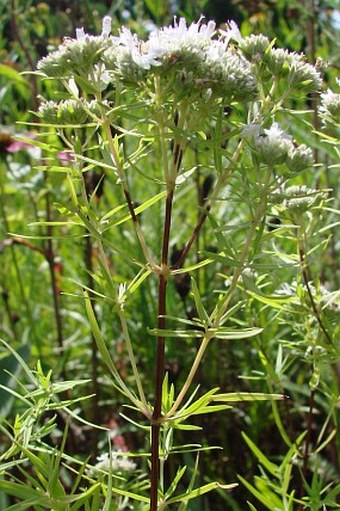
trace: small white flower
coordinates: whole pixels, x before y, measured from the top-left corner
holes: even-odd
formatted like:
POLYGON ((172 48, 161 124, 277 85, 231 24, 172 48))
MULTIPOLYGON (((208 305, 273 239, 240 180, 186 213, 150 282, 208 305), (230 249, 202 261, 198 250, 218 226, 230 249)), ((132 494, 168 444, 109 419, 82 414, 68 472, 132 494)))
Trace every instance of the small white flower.
POLYGON ((79 97, 79 90, 74 79, 72 77, 70 80, 69 78, 68 85, 69 89, 75 97, 79 97))
POLYGON ((129 460, 127 456, 123 456, 121 452, 111 452, 111 460, 109 453, 105 453, 97 457, 97 462, 93 469, 94 473, 97 470, 108 471, 112 470, 112 472, 131 472, 135 470, 137 466, 133 461, 129 460))
POLYGON ((209 21, 208 24, 203 24, 202 21, 205 17, 201 16, 197 23, 193 22, 187 27, 186 21, 183 17, 178 20, 180 21, 174 20, 174 26, 164 27, 160 30, 160 34, 165 41, 178 43, 182 45, 185 44, 196 44, 201 41, 209 41, 215 33, 216 23, 213 21, 209 21))
POLYGON ((202 23, 203 17, 201 17, 198 22, 190 24, 188 28, 184 18, 180 18, 179 21, 174 20, 174 26, 164 27, 151 32, 146 45, 150 54, 155 58, 160 58, 167 54, 173 54, 184 51, 200 52, 200 49, 208 47, 215 32, 216 25, 214 21, 210 21, 206 24, 202 23))
POLYGON ((222 35, 224 43, 225 43, 226 47, 232 39, 238 41, 240 41, 242 38, 240 31, 235 21, 231 20, 227 22, 228 30, 220 30, 220 34, 222 35))
POLYGON ((249 123, 244 126, 242 130, 242 134, 244 138, 253 140, 260 136, 260 125, 255 123, 249 123))
POLYGON ((152 65, 157 66, 161 64, 156 60, 155 60, 157 56, 154 51, 150 48, 148 49, 147 45, 138 40, 137 34, 132 34, 130 30, 125 27, 122 27, 119 38, 114 38, 114 40, 124 47, 129 50, 129 54, 123 54, 124 60, 128 58, 130 54, 131 59, 136 65, 142 69, 148 70, 152 65))
POLYGON ((285 140, 291 142, 293 137, 289 135, 282 130, 278 123, 274 122, 270 128, 269 129, 265 129, 264 132, 271 143, 276 142, 280 142, 285 140))
POLYGON ((112 23, 112 20, 110 16, 106 16, 103 18, 102 25, 102 31, 101 36, 103 37, 107 37, 110 35, 112 23))
POLYGON ((83 27, 79 28, 76 28, 76 39, 79 41, 81 41, 85 39, 86 35, 86 34, 83 27))

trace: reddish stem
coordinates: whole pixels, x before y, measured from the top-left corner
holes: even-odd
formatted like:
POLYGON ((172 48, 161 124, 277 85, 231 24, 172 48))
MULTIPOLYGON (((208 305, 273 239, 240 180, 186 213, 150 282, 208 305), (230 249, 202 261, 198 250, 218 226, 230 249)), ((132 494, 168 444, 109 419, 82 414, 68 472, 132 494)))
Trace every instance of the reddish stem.
MULTIPOLYGON (((150 477, 151 481, 150 498, 150 511, 157 511, 158 507, 158 484, 160 472, 159 467, 159 446, 160 426, 162 399, 162 387, 164 375, 165 355, 165 339, 161 336, 157 336, 155 371, 155 394, 154 407, 151 424, 151 473, 150 477)), ((166 196, 166 207, 164 225, 163 239, 161 261, 161 272, 159 276, 158 309, 157 329, 161 330, 165 328, 166 300, 166 293, 168 278, 167 272, 168 268, 168 261, 171 221, 171 217, 173 201, 173 190, 166 196)))

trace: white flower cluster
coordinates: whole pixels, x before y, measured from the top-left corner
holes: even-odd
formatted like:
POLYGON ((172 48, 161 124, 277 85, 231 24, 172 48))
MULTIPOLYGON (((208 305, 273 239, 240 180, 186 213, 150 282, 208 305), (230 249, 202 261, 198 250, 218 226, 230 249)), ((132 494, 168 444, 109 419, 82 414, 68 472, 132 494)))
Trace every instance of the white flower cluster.
MULTIPOLYGON (((42 102, 38 110, 38 116, 46 122, 50 124, 62 124, 66 125, 71 124, 83 124, 91 122, 100 116, 100 107, 95 100, 87 101, 82 98, 78 99, 68 99, 57 102, 51 100, 42 102)), ((102 107, 108 110, 110 108, 107 102, 103 100, 102 107)))
MULTIPOLYGON (((319 109, 319 113, 324 125, 328 125, 330 124, 340 128, 340 93, 335 92, 329 88, 326 92, 321 94, 321 103, 319 109)), ((336 85, 340 86, 340 80, 339 78, 336 85)))
POLYGON ((137 464, 127 458, 128 457, 121 452, 111 452, 111 460, 109 453, 105 453, 97 457, 97 462, 91 470, 91 473, 95 474, 97 470, 98 471, 103 471, 107 472, 111 470, 115 473, 126 473, 133 472, 136 468, 137 464))
MULTIPOLYGON (((103 20, 102 33, 98 36, 88 35, 82 28, 77 30, 75 39, 68 38, 53 52, 38 63, 38 69, 46 76, 68 80, 76 92, 87 84, 88 91, 102 91, 107 89, 110 83, 114 85, 119 81, 127 85, 138 86, 141 91, 153 83, 156 76, 170 98, 175 97, 178 101, 181 97, 196 98, 200 102, 210 99, 209 106, 217 101, 227 105, 234 101, 252 101, 257 97, 259 80, 278 79, 281 75, 286 77, 289 90, 297 90, 301 88, 307 91, 317 90, 322 82, 317 69, 306 62, 304 56, 274 48, 267 37, 260 35, 253 35, 243 39, 234 21, 227 22, 227 30, 218 30, 214 21, 205 22, 203 17, 187 26, 185 18, 175 19, 173 25, 153 29, 145 41, 125 27, 121 28, 118 36, 111 35, 111 18, 107 16, 103 20)), ((267 141, 270 146, 270 132, 267 141)))
POLYGON ((292 137, 281 129, 278 123, 274 122, 270 128, 262 130, 259 124, 248 124, 243 129, 243 136, 247 139, 258 155, 260 162, 270 165, 277 165, 285 163, 290 171, 296 173, 305 169, 313 164, 313 155, 311 149, 303 144, 299 145, 295 145, 292 137))
POLYGON ((76 29, 76 39, 65 39, 64 43, 57 50, 41 60, 38 64, 38 69, 47 76, 59 78, 73 78, 77 84, 80 78, 84 84, 84 78, 101 83, 103 90, 112 81, 118 78, 126 83, 147 81, 148 77, 156 73, 168 83, 172 84, 175 92, 185 91, 190 94, 209 90, 210 95, 214 94, 229 102, 233 100, 251 100, 255 98, 257 91, 256 81, 249 64, 241 52, 231 45, 231 41, 237 42, 242 39, 236 24, 230 21, 228 30, 217 31, 215 22, 211 21, 205 23, 203 18, 188 26, 184 18, 174 21, 174 25, 153 30, 146 41, 142 41, 126 27, 121 28, 118 36, 111 36, 111 18, 104 17, 101 36, 94 36, 86 34, 83 29, 76 29))
POLYGON ((283 77, 287 79, 289 88, 294 91, 302 89, 306 92, 318 91, 320 89, 322 82, 321 76, 316 67, 306 62, 304 54, 299 54, 278 48, 274 48, 267 37, 260 34, 249 36, 241 40, 239 46, 245 56, 252 63, 255 72, 260 78, 267 79, 273 75, 276 79, 283 77))
POLYGON ((113 37, 114 47, 106 49, 103 55, 103 60, 107 69, 119 73, 123 79, 128 80, 145 79, 152 71, 165 79, 168 84, 172 80, 178 90, 196 91, 209 89, 214 93, 223 98, 234 99, 254 99, 257 90, 255 80, 248 63, 241 53, 229 47, 231 40, 237 41, 242 37, 234 21, 229 23, 229 30, 219 32, 218 38, 213 39, 217 32, 215 22, 211 21, 204 23, 202 17, 198 22, 187 25, 184 17, 174 21, 174 25, 153 30, 146 41, 140 41, 136 35, 123 26, 118 37, 113 37))
POLYGON ((327 192, 309 188, 304 185, 294 185, 285 189, 283 192, 277 193, 272 198, 273 202, 277 204, 276 208, 280 211, 287 211, 296 214, 300 214, 309 210, 311 207, 318 206, 322 200, 327 198, 327 192))
POLYGON ((112 46, 112 40, 109 36, 111 29, 111 18, 107 16, 103 18, 102 28, 102 32, 100 36, 95 36, 86 34, 83 28, 76 29, 76 39, 66 38, 56 51, 41 59, 38 63, 37 68, 48 76, 59 78, 68 78, 74 75, 88 74, 92 71, 93 67, 101 62, 101 55, 107 46, 112 46))

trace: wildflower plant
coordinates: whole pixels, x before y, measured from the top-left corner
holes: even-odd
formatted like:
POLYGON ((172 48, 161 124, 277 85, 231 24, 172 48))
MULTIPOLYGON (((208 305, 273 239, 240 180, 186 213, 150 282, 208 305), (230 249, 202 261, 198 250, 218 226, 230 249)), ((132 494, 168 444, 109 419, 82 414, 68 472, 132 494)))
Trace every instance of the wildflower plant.
MULTIPOLYGON (((184 18, 175 19, 173 25, 153 30, 144 41, 124 26, 117 35, 111 35, 111 19, 105 16, 100 36, 92 36, 78 28, 75 39, 66 39, 57 50, 40 60, 37 72, 43 79, 56 83, 54 100, 42 98, 38 113, 41 136, 55 144, 55 152, 61 151, 55 133, 71 157, 63 166, 44 166, 43 171, 64 173, 70 202, 57 206, 64 218, 52 225, 72 229, 80 237, 90 237, 95 249, 94 288, 81 284, 84 304, 95 340, 113 385, 123 395, 128 411, 124 417, 145 431, 150 441, 150 451, 147 455, 150 468, 150 488, 141 487, 139 495, 109 482, 108 488, 135 503, 133 509, 157 510, 173 508, 185 511, 190 500, 216 488, 231 490, 235 483, 209 482, 197 488, 194 474, 183 491, 183 482, 188 480, 185 466, 180 466, 172 481, 167 481, 167 463, 172 453, 201 452, 202 445, 176 445, 176 432, 197 429, 196 416, 213 412, 224 412, 240 401, 283 400, 280 385, 266 393, 234 391, 228 392, 215 388, 201 395, 194 382, 201 363, 212 343, 244 340, 261 335, 264 327, 255 324, 241 325, 237 318, 247 301, 240 298, 239 289, 255 292, 249 272, 260 274, 264 267, 262 251, 278 233, 266 231, 266 218, 274 209, 278 215, 287 210, 293 221, 304 210, 316 207, 323 193, 290 184, 314 163, 311 149, 293 138, 288 129, 292 100, 321 89, 320 72, 301 55, 278 48, 264 35, 242 37, 235 23, 230 20, 222 30, 202 18, 188 26, 184 18), (115 322, 118 318, 131 368, 131 376, 122 377, 100 325, 100 307, 108 303, 115 322), (167 354, 172 343, 181 343, 183 353, 191 342, 197 344, 190 369, 178 384, 171 383, 165 370, 167 354), (155 300, 156 319, 139 329, 132 321, 134 296, 142 288, 155 300), (154 379, 151 385, 139 363, 139 347, 151 336, 154 340, 154 379), (98 203, 96 196, 100 181, 90 190, 86 179, 97 168, 114 191, 110 195, 117 204, 98 203), (110 232, 124 225, 129 245, 127 252, 110 242, 110 232), (192 302, 191 314, 172 298, 174 287, 182 286, 182 297, 192 302), (201 277, 210 273, 217 288, 207 292, 201 277), (188 207, 197 210, 197 223, 189 226, 185 212, 188 207), (200 245, 201 234, 218 248, 211 250, 200 245), (126 275, 116 274, 115 269, 122 259, 126 265, 126 275), (239 220, 229 227, 236 213, 239 220)), ((133 470, 135 460, 111 454, 101 456, 93 473, 105 467, 110 473, 114 463, 123 471, 133 470)), ((321 110, 328 121, 334 109, 326 92, 321 110)), ((281 269, 281 259, 277 256, 273 264, 281 269)), ((298 443, 291 455, 301 455, 298 443)), ((48 145, 43 141, 37 144, 46 152, 48 145)), ((271 278, 264 273, 260 278, 271 278)))

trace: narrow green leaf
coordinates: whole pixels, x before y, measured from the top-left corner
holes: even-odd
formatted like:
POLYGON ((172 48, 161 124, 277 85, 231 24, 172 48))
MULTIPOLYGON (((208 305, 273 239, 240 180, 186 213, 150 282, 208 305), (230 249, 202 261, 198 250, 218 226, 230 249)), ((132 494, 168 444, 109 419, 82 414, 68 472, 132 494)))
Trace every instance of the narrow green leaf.
MULTIPOLYGON (((2 420, 7 417, 13 402, 13 396, 8 395, 8 389, 16 386, 15 380, 18 378, 22 368, 17 358, 10 352, 6 357, 1 358, 0 365, 0 415, 2 420)), ((25 361, 29 359, 30 351, 29 345, 25 344, 17 350, 18 355, 25 361)))
MULTIPOLYGON (((135 214, 137 215, 141 213, 156 203, 164 197, 166 196, 166 191, 164 191, 151 198, 136 208, 134 210, 135 214)), ((115 227, 122 224, 131 219, 131 215, 130 213, 128 214, 122 218, 112 223, 110 223, 110 227, 115 227)))
POLYGON ((235 392, 237 393, 232 393, 216 394, 212 397, 212 401, 234 402, 251 401, 279 400, 283 400, 286 399, 286 396, 281 394, 254 393, 249 392, 235 392))
POLYGON ((127 291, 131 296, 139 287, 149 276, 149 275, 153 272, 149 269, 142 268, 141 270, 136 276, 129 284, 127 290, 127 291))
POLYGON ((233 489, 239 485, 236 483, 226 485, 222 485, 217 482, 212 482, 207 484, 183 494, 168 500, 166 504, 167 506, 174 503, 178 502, 187 501, 197 497, 199 497, 210 491, 217 489, 217 488, 225 490, 229 490, 233 489))
POLYGON ((252 279, 247 277, 243 275, 242 279, 246 285, 244 289, 246 292, 248 294, 260 302, 268 305, 274 308, 285 310, 284 304, 289 303, 294 303, 296 300, 296 298, 292 296, 274 295, 267 295, 262 292, 255 284, 252 279))
POLYGON ((249 437, 243 432, 242 431, 242 436, 246 442, 248 446, 261 464, 262 466, 268 470, 269 473, 275 477, 279 477, 279 468, 266 457, 249 437))
POLYGON ((179 330, 159 329, 148 329, 148 333, 151 335, 162 337, 170 337, 187 338, 202 337, 204 334, 204 332, 191 329, 185 330, 179 330))
POLYGON ((55 226, 53 227, 64 226, 75 225, 84 226, 83 222, 76 221, 70 220, 66 220, 68 221, 42 221, 32 222, 28 224, 29 227, 36 226, 55 226))
POLYGON ((35 168, 40 171, 47 172, 62 173, 66 174, 69 170, 70 169, 66 166, 50 165, 52 166, 36 166, 35 168))
POLYGON ((113 376, 116 377, 117 373, 117 370, 113 362, 102 335, 93 310, 91 301, 86 291, 84 291, 85 303, 86 310, 92 331, 96 341, 99 350, 102 356, 104 361, 110 370, 113 376))
POLYGON ((114 215, 121 211, 123 208, 127 208, 127 206, 126 204, 122 204, 114 208, 108 212, 101 218, 100 222, 103 223, 104 223, 110 218, 114 215))
POLYGON ((111 357, 101 333, 98 323, 93 310, 91 301, 86 291, 84 291, 85 303, 86 310, 89 320, 92 331, 100 353, 105 363, 109 369, 114 378, 117 382, 119 390, 129 397, 132 402, 136 404, 139 404, 137 399, 133 395, 122 379, 111 357))
POLYGON ((209 321, 209 317, 204 307, 196 282, 194 278, 191 278, 192 292, 195 302, 195 303, 199 318, 206 325, 209 321))
POLYGON ((175 275, 186 273, 196 270, 208 265, 213 262, 213 259, 209 258, 203 260, 198 263, 190 265, 180 269, 172 271, 172 274, 175 275))
POLYGON ((7 349, 17 360, 20 365, 28 377, 31 382, 36 386, 36 379, 33 374, 33 373, 22 357, 21 358, 20 354, 15 351, 7 342, 2 339, 0 339, 0 343, 2 343, 7 349))
MULTIPOLYGON (((0 479, 0 490, 7 494, 18 498, 22 500, 34 499, 40 500, 42 496, 40 491, 24 485, 2 479, 0 479)), ((47 496, 46 499, 47 501, 47 496)))
POLYGON ((243 339, 255 336, 261 333, 264 330, 261 328, 257 328, 233 329, 224 327, 220 327, 215 331, 209 328, 208 332, 213 331, 215 337, 219 339, 230 340, 243 339))
POLYGON ((185 466, 178 468, 176 475, 173 480, 165 494, 165 499, 169 498, 174 492, 179 482, 183 476, 186 471, 187 467, 185 466))
POLYGON ((149 503, 149 498, 142 495, 137 494, 132 492, 120 489, 121 488, 112 487, 112 492, 117 494, 122 495, 137 501, 142 502, 149 503))
POLYGON ((251 504, 248 500, 247 503, 251 511, 257 511, 257 509, 252 505, 254 504, 251 504))
MULTIPOLYGON (((202 427, 188 424, 183 424, 175 422, 174 426, 173 424, 174 429, 182 430, 187 431, 198 431, 202 430, 202 427)), ((193 415, 192 413, 191 415, 193 415)))
POLYGON ((15 442, 19 448, 26 456, 30 461, 32 466, 35 468, 36 472, 40 474, 44 479, 48 480, 50 475, 50 470, 47 464, 27 448, 26 447, 15 442))
POLYGON ((253 486, 241 476, 238 476, 238 478, 247 489, 260 501, 269 511, 273 511, 275 508, 272 501, 267 497, 262 494, 262 492, 260 492, 253 486))
POLYGON ((337 433, 337 429, 336 428, 332 430, 328 436, 317 448, 314 452, 314 454, 316 454, 322 451, 331 441, 337 433))
POLYGON ((13 67, 9 65, 4 64, 0 64, 0 76, 5 77, 13 82, 29 87, 29 82, 13 67))

